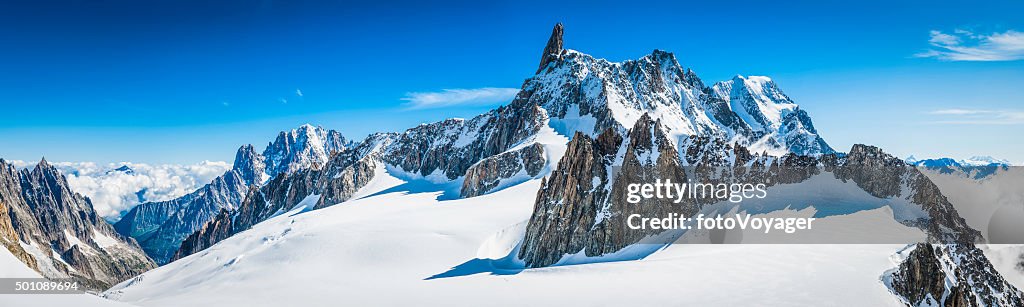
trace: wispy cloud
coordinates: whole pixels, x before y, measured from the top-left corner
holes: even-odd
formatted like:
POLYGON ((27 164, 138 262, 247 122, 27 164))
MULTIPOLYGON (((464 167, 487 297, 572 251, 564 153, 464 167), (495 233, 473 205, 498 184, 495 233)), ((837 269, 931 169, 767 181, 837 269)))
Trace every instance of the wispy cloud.
POLYGON ((915 57, 932 58, 948 61, 1011 61, 1024 59, 1024 32, 1019 32, 1012 30, 1000 33, 982 34, 977 34, 971 31, 961 29, 957 29, 951 34, 936 30, 930 31, 929 50, 914 55, 915 57))
POLYGON ((978 109, 971 109, 954 108, 950 109, 941 109, 928 112, 928 114, 935 115, 941 118, 931 122, 938 124, 980 125, 1011 125, 1024 124, 1024 111, 1016 110, 1000 110, 978 109))
POLYGON ((296 89, 296 95, 299 97, 303 97, 303 91, 302 93, 301 89, 296 89))
POLYGON ((499 88, 485 87, 487 88, 467 89, 447 89, 437 92, 411 92, 406 94, 401 100, 406 101, 405 106, 410 109, 420 109, 437 108, 472 105, 483 105, 500 103, 510 101, 518 93, 519 89, 511 88, 499 88))

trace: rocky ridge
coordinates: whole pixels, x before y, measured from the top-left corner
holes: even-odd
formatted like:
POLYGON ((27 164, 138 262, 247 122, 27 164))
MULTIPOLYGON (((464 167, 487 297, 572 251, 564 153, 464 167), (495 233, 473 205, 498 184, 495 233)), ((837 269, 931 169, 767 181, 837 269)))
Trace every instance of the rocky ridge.
POLYGON ((27 264, 47 278, 70 278, 79 282, 82 287, 93 291, 105 288, 155 267, 153 261, 144 253, 133 239, 118 234, 111 225, 97 215, 89 199, 71 191, 64 176, 44 159, 32 169, 18 170, 0 159, 0 205, 6 206, 0 222, 0 232, 3 236, 4 245, 27 264))
POLYGON ((896 268, 885 273, 881 278, 893 294, 897 295, 906 306, 1024 306, 1024 293, 1006 281, 991 264, 980 249, 971 244, 955 245, 935 245, 922 243, 909 246, 897 255, 903 258, 896 268))

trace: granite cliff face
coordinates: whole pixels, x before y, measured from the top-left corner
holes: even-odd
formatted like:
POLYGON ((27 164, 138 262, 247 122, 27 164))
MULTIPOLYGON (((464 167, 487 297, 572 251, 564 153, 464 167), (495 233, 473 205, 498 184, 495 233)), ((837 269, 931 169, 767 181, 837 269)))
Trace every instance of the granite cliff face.
POLYGON ((983 252, 973 245, 935 245, 923 243, 909 246, 898 254, 904 258, 898 267, 884 274, 882 278, 888 288, 908 306, 1024 306, 1024 293, 1006 281, 996 270, 985 256, 983 252))
POLYGON ((564 45, 563 38, 564 27, 561 23, 557 23, 554 27, 551 35, 542 53, 541 59, 537 73, 544 69, 549 63, 557 59, 561 54, 564 49, 563 46, 564 45))
POLYGON ((0 160, 0 192, 0 244, 14 255, 18 259, 34 270, 39 271, 35 258, 26 251, 20 244, 21 240, 19 235, 12 223, 13 204, 22 204, 26 203, 22 196, 22 192, 20 188, 20 178, 18 171, 1 159, 0 160))
POLYGON ((517 183, 515 179, 520 176, 524 180, 538 176, 547 164, 544 146, 538 143, 533 143, 517 150, 509 151, 483 159, 472 166, 467 170, 461 189, 461 194, 464 198, 482 195, 501 187, 517 183))
POLYGON ((95 212, 89 199, 71 191, 64 176, 44 159, 32 169, 18 170, 0 159, 0 206, 5 207, 0 224, 0 233, 5 246, 32 268, 49 278, 73 278, 88 290, 100 290, 156 267, 153 263, 132 239, 119 234, 95 212))
POLYGON ((664 133, 660 122, 653 122, 649 116, 643 115, 624 138, 615 129, 607 129, 594 140, 583 134, 577 134, 571 142, 556 171, 543 183, 537 197, 534 212, 529 221, 525 237, 518 257, 532 267, 545 266, 557 263, 565 253, 573 254, 585 251, 587 256, 595 256, 614 252, 657 232, 627 230, 626 217, 635 213, 661 216, 670 212, 695 213, 698 206, 691 202, 674 203, 670 200, 656 200, 657 204, 647 203, 635 204, 625 201, 627 183, 652 181, 656 178, 687 178, 679 163, 674 145, 664 133))

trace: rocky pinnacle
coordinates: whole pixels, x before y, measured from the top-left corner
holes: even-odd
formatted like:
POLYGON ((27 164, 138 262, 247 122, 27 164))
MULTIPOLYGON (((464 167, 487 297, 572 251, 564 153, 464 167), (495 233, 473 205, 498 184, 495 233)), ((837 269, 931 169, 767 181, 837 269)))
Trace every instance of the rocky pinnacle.
POLYGON ((551 35, 543 52, 540 64, 537 73, 544 69, 551 61, 559 57, 563 48, 563 26, 561 23, 557 23, 554 27, 551 35))

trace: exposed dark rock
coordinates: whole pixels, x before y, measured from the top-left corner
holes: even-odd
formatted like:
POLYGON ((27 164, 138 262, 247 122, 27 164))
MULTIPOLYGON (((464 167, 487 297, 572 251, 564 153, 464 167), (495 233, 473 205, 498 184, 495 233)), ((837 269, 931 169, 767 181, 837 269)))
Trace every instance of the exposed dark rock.
POLYGON ((465 175, 470 166, 483 159, 503 152, 533 135, 545 124, 544 110, 526 100, 521 92, 510 104, 496 109, 468 120, 453 119, 422 125, 409 129, 398 135, 394 142, 383 151, 383 160, 389 164, 398 166, 404 171, 426 176, 438 171, 442 172, 448 179, 455 179, 465 175))
POLYGON ((630 183, 652 182, 657 178, 687 178, 678 162, 676 148, 664 133, 664 128, 645 114, 638 120, 626 139, 627 143, 612 129, 605 130, 595 141, 581 134, 575 136, 557 169, 539 191, 534 213, 531 217, 519 256, 530 268, 554 264, 564 255, 585 251, 587 256, 596 256, 614 252, 657 232, 629 230, 626 222, 629 215, 664 216, 671 212, 691 215, 699 208, 693 201, 674 203, 668 199, 660 199, 633 204, 626 201, 627 187, 630 183), (621 166, 617 171, 613 171, 621 146, 625 146, 621 166))
POLYGON ((511 178, 521 172, 531 178, 539 175, 546 163, 544 147, 538 142, 520 149, 495 155, 479 161, 467 170, 461 190, 461 196, 466 197, 472 197, 486 194, 499 185, 503 179, 511 178))
POLYGON ((928 221, 902 221, 907 224, 924 228, 933 243, 977 243, 983 240, 980 231, 970 228, 945 196, 943 196, 936 185, 916 168, 905 163, 900 159, 885 153, 877 147, 858 144, 841 160, 841 164, 834 171, 837 177, 844 180, 852 180, 861 188, 875 197, 884 198, 909 195, 901 195, 904 187, 908 187, 912 202, 920 206, 928 215, 928 221))
POLYGON ((995 269, 981 250, 971 244, 955 245, 934 245, 921 243, 904 250, 905 258, 896 269, 883 275, 883 279, 892 292, 898 296, 908 306, 940 306, 955 307, 978 306, 1024 306, 1024 294, 1004 279, 995 269))
POLYGON ((232 213, 222 208, 218 214, 201 228, 183 240, 180 247, 171 258, 171 261, 177 260, 196 252, 207 248, 229 237, 235 233, 232 223, 232 213))
POLYGON ((524 259, 529 267, 533 267, 549 265, 557 262, 563 254, 581 250, 590 243, 590 231, 609 192, 604 187, 609 184, 611 174, 607 172, 604 164, 613 161, 622 138, 616 131, 608 129, 595 140, 584 134, 578 132, 569 143, 565 154, 559 163, 559 168, 542 182, 533 213, 530 219, 519 258, 524 259))
POLYGON ((564 31, 562 23, 557 23, 554 27, 551 35, 543 51, 540 64, 537 73, 539 73, 552 61, 560 56, 563 49, 563 33, 564 31))

